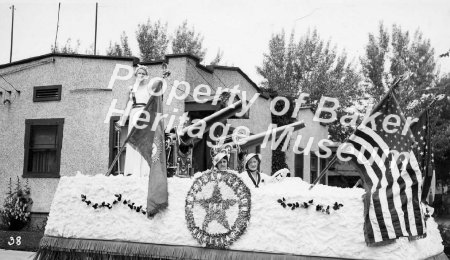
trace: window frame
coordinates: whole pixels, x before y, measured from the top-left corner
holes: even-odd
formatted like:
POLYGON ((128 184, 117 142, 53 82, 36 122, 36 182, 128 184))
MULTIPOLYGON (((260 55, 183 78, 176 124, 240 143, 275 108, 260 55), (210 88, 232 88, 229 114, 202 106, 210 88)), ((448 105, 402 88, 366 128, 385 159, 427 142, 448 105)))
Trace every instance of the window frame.
MULTIPOLYGON (((109 151, 108 168, 110 167, 112 163, 115 158, 116 154, 115 150, 119 151, 119 147, 115 144, 117 131, 115 129, 115 123, 119 121, 120 120, 120 116, 111 116, 109 126, 109 151)), ((116 175, 124 175, 123 171, 117 167, 117 161, 116 164, 113 168, 111 172, 111 175, 115 176, 116 175)), ((129 120, 127 120, 125 124, 122 128, 125 128, 121 130, 123 131, 127 131, 127 135, 126 136, 128 135, 128 128, 129 120)), ((121 156, 125 157, 126 153, 126 148, 125 146, 122 152, 121 156)), ((124 169, 125 171, 125 165, 124 165, 120 167, 124 169)))
POLYGON ((61 155, 63 135, 64 118, 50 118, 46 119, 25 119, 25 126, 24 149, 24 155, 23 178, 60 178, 61 155), (46 126, 44 125, 53 126, 57 125, 56 144, 56 172, 49 172, 45 173, 35 172, 28 171, 29 164, 30 148, 31 128, 36 125, 37 126, 46 126))
POLYGON ((313 183, 318 176, 319 176, 320 172, 319 157, 312 151, 310 154, 310 183, 313 183))
POLYGON ((305 160, 305 156, 302 148, 298 148, 301 149, 301 153, 294 153, 294 173, 295 177, 300 177, 303 181, 304 179, 304 174, 305 160))

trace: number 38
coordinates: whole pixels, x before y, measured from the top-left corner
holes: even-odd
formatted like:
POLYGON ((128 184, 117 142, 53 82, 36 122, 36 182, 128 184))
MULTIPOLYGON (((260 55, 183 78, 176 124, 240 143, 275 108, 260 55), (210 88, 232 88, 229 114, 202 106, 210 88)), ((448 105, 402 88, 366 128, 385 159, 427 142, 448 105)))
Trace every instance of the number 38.
POLYGON ((14 244, 18 246, 21 245, 21 236, 17 236, 14 240, 14 237, 10 237, 9 242, 8 240, 8 245, 10 246, 14 245, 14 244))

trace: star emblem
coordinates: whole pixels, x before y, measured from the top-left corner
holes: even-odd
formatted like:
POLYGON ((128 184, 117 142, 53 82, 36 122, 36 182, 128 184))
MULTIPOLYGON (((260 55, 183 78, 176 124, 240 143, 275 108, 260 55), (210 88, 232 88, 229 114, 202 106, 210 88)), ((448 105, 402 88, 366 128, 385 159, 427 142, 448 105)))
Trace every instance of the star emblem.
POLYGON ((231 199, 223 199, 223 198, 217 183, 216 182, 211 198, 198 200, 198 203, 205 209, 207 213, 204 220, 202 224, 202 228, 204 231, 208 227, 209 223, 215 220, 229 231, 230 229, 229 223, 226 214, 226 210, 232 206, 238 201, 231 199))
POLYGON ((229 171, 210 171, 208 170, 196 179, 191 187, 186 197, 185 214, 188 229, 195 240, 200 244, 209 248, 222 249, 226 249, 240 237, 246 229, 250 219, 251 203, 251 196, 250 191, 240 177, 229 171))

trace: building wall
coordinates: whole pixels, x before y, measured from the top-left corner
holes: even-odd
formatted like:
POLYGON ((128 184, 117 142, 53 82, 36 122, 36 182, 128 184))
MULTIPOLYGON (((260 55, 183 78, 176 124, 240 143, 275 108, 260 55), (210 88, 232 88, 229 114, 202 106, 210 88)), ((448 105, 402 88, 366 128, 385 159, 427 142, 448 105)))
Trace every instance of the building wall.
MULTIPOLYGON (((112 101, 117 100, 116 109, 124 109, 128 98, 129 87, 134 84, 134 77, 128 80, 116 80, 112 89, 106 89, 117 64, 133 66, 133 60, 113 60, 55 56, 52 63, 52 57, 44 59, 45 65, 39 60, 0 69, 0 73, 21 92, 13 102, 0 108, 0 174, 0 201, 4 201, 7 185, 9 178, 15 180, 18 175, 23 183, 25 127, 25 119, 39 119, 64 118, 60 168, 60 176, 73 176, 78 170, 84 174, 104 174, 109 166, 109 152, 110 124, 104 122, 112 101), (33 86, 62 85, 61 101, 33 102, 33 86)), ((172 74, 166 79, 168 88, 164 94, 164 109, 169 115, 176 114, 176 126, 180 115, 184 112, 184 100, 173 100, 171 104, 166 103, 175 80, 190 82, 191 92, 196 85, 209 83, 217 84, 217 77, 206 71, 197 68, 202 77, 192 65, 195 61, 187 57, 171 57, 168 61, 168 69, 172 74)), ((49 212, 52 199, 60 178, 28 178, 31 190, 31 196, 34 201, 32 212, 49 212)), ((238 119, 230 120, 233 126, 244 125, 250 128, 253 134, 264 131, 270 121, 269 101, 259 97, 257 102, 250 110, 250 119, 238 119)), ((231 86, 238 84, 250 94, 248 100, 257 92, 255 88, 236 71, 217 71, 222 81, 231 86)), ((161 63, 148 64, 150 77, 161 77, 162 73, 161 63)), ((271 166, 271 151, 263 150, 263 171, 269 173, 271 166)), ((127 70, 121 70, 119 75, 124 76, 127 70)), ((9 89, 2 81, 2 87, 9 89)), ((181 95, 181 90, 176 91, 181 95)))
POLYGON ((310 177, 311 177, 310 173, 311 165, 310 166, 311 158, 311 152, 319 152, 318 142, 323 139, 327 139, 328 135, 328 131, 327 127, 322 125, 318 122, 313 120, 314 115, 312 111, 309 108, 305 109, 300 109, 296 119, 299 121, 304 121, 305 127, 295 132, 291 137, 288 149, 286 153, 286 161, 292 174, 294 174, 295 168, 295 154, 293 150, 295 143, 296 139, 302 137, 300 143, 299 147, 305 149, 304 156, 304 161, 303 176, 304 181, 311 182, 310 177), (306 149, 308 143, 310 138, 313 140, 309 153, 306 149))
MULTIPOLYGON (((109 123, 103 123, 111 103, 114 98, 118 99, 117 108, 123 108, 127 99, 127 86, 132 84, 131 80, 127 81, 117 81, 112 91, 84 91, 80 89, 106 89, 116 63, 132 66, 132 61, 122 61, 61 57, 55 57, 55 61, 50 63, 19 71, 17 70, 30 64, 7 67, 0 70, 1 74, 21 92, 11 105, 2 107, 0 113, 0 144, 0 190, 0 201, 4 201, 6 184, 11 177, 14 181, 18 175, 22 179, 24 163, 24 149, 25 119, 64 118, 63 136, 61 153, 60 176, 72 176, 79 170, 85 174, 104 174, 108 167, 109 153, 109 123), (33 102, 33 87, 43 85, 62 85, 61 101, 39 102, 33 102), (8 73, 12 71, 18 72, 8 73)), ((48 212, 59 178, 28 178, 34 202, 32 212, 48 212)))
MULTIPOLYGON (((250 108, 249 119, 229 119, 228 121, 232 127, 243 126, 248 127, 253 135, 254 134, 267 131, 268 127, 271 123, 270 100, 264 98, 260 96, 250 108)), ((250 101, 257 91, 239 72, 231 70, 227 70, 215 69, 213 73, 217 75, 217 80, 220 79, 222 88, 224 88, 223 84, 232 89, 236 85, 240 86, 241 93, 238 96, 243 100, 242 91, 246 91, 246 100, 250 101)), ((272 155, 271 147, 267 147, 261 150, 261 155, 263 159, 261 165, 261 171, 267 174, 271 175, 272 155)))
MULTIPOLYGON (((168 124, 171 116, 175 116, 174 126, 178 126, 180 116, 184 113, 185 107, 184 100, 179 100, 175 98, 172 98, 171 102, 168 102, 170 94, 174 86, 175 80, 180 82, 185 81, 190 83, 187 78, 187 73, 186 69, 188 65, 186 57, 182 57, 178 58, 173 58, 169 59, 167 69, 172 74, 164 80, 167 82, 167 88, 163 95, 163 101, 164 103, 163 112, 169 116, 165 120, 166 125, 168 124)), ((161 63, 155 64, 146 64, 149 70, 150 79, 154 77, 162 77, 163 73, 161 63)), ((173 90, 179 97, 183 94, 185 86, 179 84, 178 89, 173 90)))

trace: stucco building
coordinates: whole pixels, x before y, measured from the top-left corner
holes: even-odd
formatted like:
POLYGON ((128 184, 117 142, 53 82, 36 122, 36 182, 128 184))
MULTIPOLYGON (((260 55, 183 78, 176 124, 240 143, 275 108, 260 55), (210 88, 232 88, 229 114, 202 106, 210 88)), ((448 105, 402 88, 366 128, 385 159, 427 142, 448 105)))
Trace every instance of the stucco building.
MULTIPOLYGON (((1 100, 0 123, 0 201, 4 201, 8 181, 19 176, 21 180, 28 180, 34 202, 32 212, 36 215, 48 213, 60 176, 73 176, 78 171, 87 174, 104 174, 112 161, 118 148, 126 135, 126 130, 119 132, 114 129, 114 121, 118 120, 120 114, 114 112, 109 118, 108 113, 112 109, 124 109, 128 98, 129 86, 134 85, 133 69, 140 61, 135 57, 116 57, 85 55, 47 54, 0 66, 0 74, 5 78, 0 81, 1 100)), ((265 131, 271 122, 270 104, 271 99, 262 93, 257 86, 243 71, 236 67, 214 66, 203 66, 195 56, 184 55, 167 55, 165 60, 144 63, 149 69, 150 77, 161 77, 163 72, 162 64, 166 63, 171 75, 166 79, 168 88, 165 93, 170 93, 176 81, 189 83, 191 87, 189 96, 183 100, 173 99, 170 105, 166 105, 169 94, 164 95, 164 110, 177 117, 188 111, 192 117, 201 118, 212 113, 219 108, 210 101, 200 104, 192 100, 193 91, 196 86, 203 84, 212 87, 211 97, 220 88, 232 88, 238 84, 240 90, 246 92, 246 96, 239 95, 238 99, 250 100, 256 93, 260 94, 245 117, 228 119, 232 127, 247 126, 253 134, 265 131)), ((313 179, 310 172, 319 173, 322 163, 308 155, 295 155, 291 148, 287 154, 288 165, 295 175, 303 178, 307 181, 313 179)), ((316 152, 318 140, 327 137, 327 128, 312 120, 313 113, 308 109, 301 109, 298 118, 305 121, 306 127, 297 133, 304 135, 301 145, 303 149, 307 138, 315 137, 311 150, 316 152)), ((194 171, 203 170, 210 167, 210 154, 205 144, 200 144, 194 152, 200 159, 194 162, 194 171)), ((272 153, 270 148, 253 147, 249 152, 260 152, 264 159, 261 166, 262 172, 271 173, 272 153)), ((178 84, 175 91, 179 96, 185 85, 178 84)), ((123 157, 114 171, 119 173, 123 165, 123 157)))

